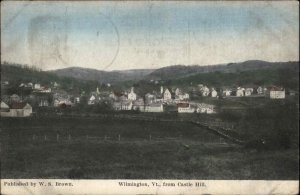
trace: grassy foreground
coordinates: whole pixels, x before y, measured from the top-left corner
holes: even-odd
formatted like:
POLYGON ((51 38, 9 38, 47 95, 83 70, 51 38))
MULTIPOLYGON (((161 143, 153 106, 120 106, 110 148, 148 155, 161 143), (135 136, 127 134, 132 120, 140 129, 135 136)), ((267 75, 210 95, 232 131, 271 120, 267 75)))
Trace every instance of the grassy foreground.
POLYGON ((254 150, 245 149, 241 146, 229 143, 205 129, 200 128, 191 124, 175 122, 152 122, 117 120, 106 121, 95 118, 86 118, 66 119, 52 118, 51 120, 37 119, 17 119, 4 121, 1 125, 1 178, 77 178, 100 179, 209 179, 268 179, 277 180, 298 179, 298 149, 264 151, 258 152, 254 150))

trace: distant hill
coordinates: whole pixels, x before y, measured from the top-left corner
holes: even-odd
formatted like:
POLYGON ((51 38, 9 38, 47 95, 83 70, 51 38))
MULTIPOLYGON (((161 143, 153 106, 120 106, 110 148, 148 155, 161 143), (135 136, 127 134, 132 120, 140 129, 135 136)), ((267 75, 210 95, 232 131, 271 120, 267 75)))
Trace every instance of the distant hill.
POLYGON ((218 71, 216 72, 200 73, 190 76, 182 78, 172 79, 170 82, 171 85, 180 86, 184 87, 192 85, 194 86, 198 84, 203 84, 207 85, 211 87, 218 87, 216 88, 227 86, 245 86, 243 87, 250 86, 264 86, 275 85, 284 87, 288 89, 299 90, 299 71, 295 71, 291 66, 285 66, 287 67, 269 68, 261 69, 245 70, 233 72, 222 72, 218 71))
POLYGON ((266 69, 270 69, 274 70, 276 69, 285 68, 297 71, 299 71, 299 62, 270 62, 255 60, 247 61, 240 63, 231 63, 223 65, 196 66, 196 65, 192 66, 188 66, 180 65, 170 66, 158 69, 147 75, 145 79, 164 80, 169 80, 186 77, 202 73, 220 72, 223 73, 233 73, 241 71, 260 70, 266 69))
POLYGON ((55 82, 59 83, 64 90, 71 91, 77 90, 78 91, 83 90, 88 92, 95 89, 98 85, 99 84, 95 81, 87 81, 73 78, 69 77, 61 77, 53 73, 45 71, 43 71, 30 67, 18 64, 9 63, 5 63, 1 64, 1 81, 9 81, 11 87, 16 88, 21 84, 19 83, 26 83, 30 82, 35 83, 39 83, 48 87, 51 82, 55 82))
MULTIPOLYGON (((1 80, 6 80, 17 83, 24 82, 40 82, 41 84, 55 81, 60 82, 67 87, 78 85, 81 88, 93 88, 102 83, 113 83, 121 86, 124 81, 129 81, 131 85, 138 81, 145 80, 171 80, 176 83, 188 84, 191 82, 206 83, 210 83, 217 86, 234 83, 237 84, 256 82, 257 83, 273 83, 274 79, 280 77, 281 81, 285 79, 289 80, 298 81, 294 74, 298 75, 299 71, 299 62, 269 62, 254 60, 238 63, 231 63, 224 65, 196 66, 198 65, 188 66, 180 65, 170 66, 154 70, 152 69, 139 69, 119 71, 103 71, 92 69, 74 67, 49 71, 42 71, 16 64, 1 64, 1 80), (287 76, 291 75, 294 77, 288 78, 287 76), (282 70, 284 74, 281 74, 282 70), (248 81, 246 83, 246 77, 248 81)), ((279 84, 283 82, 275 82, 279 84)), ((291 83, 287 85, 295 85, 291 83)))
POLYGON ((130 80, 140 80, 142 79, 147 75, 154 71, 150 69, 139 69, 120 71, 102 71, 94 69, 75 67, 69 67, 71 68, 57 69, 59 70, 49 71, 49 72, 53 73, 59 76, 70 77, 83 80, 92 80, 104 83, 112 83, 125 81, 130 80))

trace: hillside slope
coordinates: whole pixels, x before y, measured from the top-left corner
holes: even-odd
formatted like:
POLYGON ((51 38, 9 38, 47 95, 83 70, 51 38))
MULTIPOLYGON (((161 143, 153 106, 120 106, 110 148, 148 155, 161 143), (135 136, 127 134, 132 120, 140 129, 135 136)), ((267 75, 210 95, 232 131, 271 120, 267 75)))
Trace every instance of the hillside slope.
POLYGON ((271 69, 273 70, 283 68, 291 69, 297 71, 299 67, 299 62, 268 62, 256 60, 250 60, 252 61, 247 61, 240 63, 230 63, 226 65, 221 65, 199 66, 184 66, 182 65, 170 66, 158 69, 147 75, 146 79, 169 80, 186 77, 201 73, 221 72, 224 73, 233 73, 243 71, 258 70, 271 69))
POLYGON ((29 83, 27 82, 35 83, 39 83, 43 85, 48 86, 52 83, 50 82, 56 82, 60 84, 62 88, 66 90, 70 90, 74 91, 75 90, 80 91, 82 90, 87 91, 94 90, 98 85, 96 81, 88 81, 67 77, 61 77, 53 73, 39 70, 29 67, 23 65, 3 63, 2 65, 1 63, 1 81, 7 81, 9 82, 11 87, 16 88, 21 84, 19 83, 29 83))
POLYGON ((138 80, 143 79, 146 75, 150 74, 153 70, 149 69, 142 69, 119 71, 109 71, 111 72, 106 71, 102 71, 94 69, 75 67, 69 67, 71 68, 60 69, 52 71, 49 71, 59 76, 70 77, 83 80, 93 80, 104 83, 111 83, 120 82, 128 80, 138 80))

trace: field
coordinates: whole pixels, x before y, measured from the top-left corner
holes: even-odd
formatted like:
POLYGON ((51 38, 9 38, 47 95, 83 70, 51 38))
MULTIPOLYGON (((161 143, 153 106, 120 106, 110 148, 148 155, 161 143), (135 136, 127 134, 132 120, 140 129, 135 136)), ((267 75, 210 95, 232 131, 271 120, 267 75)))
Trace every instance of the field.
POLYGON ((296 147, 284 150, 260 151, 248 149, 224 139, 204 128, 185 122, 138 121, 123 119, 105 119, 89 116, 91 117, 50 117, 9 119, 1 118, 1 178, 56 178, 121 179, 209 179, 281 179, 285 180, 292 179, 298 179, 298 151, 296 147))

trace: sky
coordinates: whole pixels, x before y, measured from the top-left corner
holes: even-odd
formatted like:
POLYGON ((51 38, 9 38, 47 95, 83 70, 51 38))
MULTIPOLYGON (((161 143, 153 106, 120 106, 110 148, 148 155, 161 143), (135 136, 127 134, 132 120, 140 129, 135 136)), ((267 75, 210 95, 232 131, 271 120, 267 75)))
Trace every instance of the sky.
POLYGON ((1 62, 8 62, 25 64, 47 70, 57 69, 75 66, 103 70, 114 70, 158 68, 173 65, 211 65, 245 61, 250 60, 263 60, 272 62, 299 61, 299 6, 297 1, 268 2, 264 1, 256 2, 220 1, 210 2, 206 1, 200 2, 187 1, 183 2, 141 1, 136 2, 124 1, 85 2, 75 1, 71 2, 63 1, 52 2, 48 1, 31 2, 27 1, 3 1, 1 5, 1 62))

